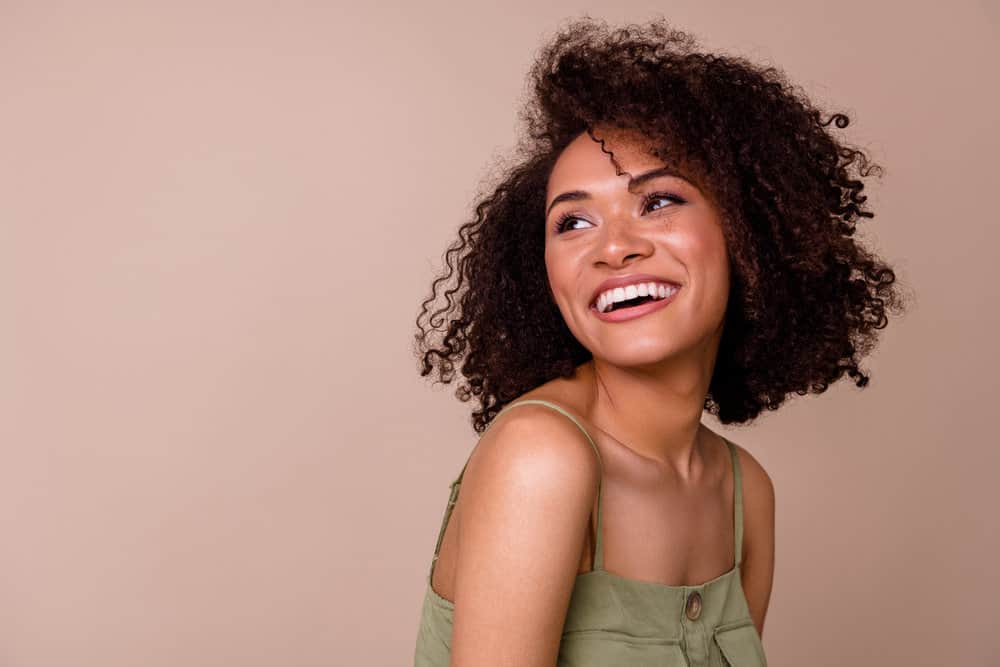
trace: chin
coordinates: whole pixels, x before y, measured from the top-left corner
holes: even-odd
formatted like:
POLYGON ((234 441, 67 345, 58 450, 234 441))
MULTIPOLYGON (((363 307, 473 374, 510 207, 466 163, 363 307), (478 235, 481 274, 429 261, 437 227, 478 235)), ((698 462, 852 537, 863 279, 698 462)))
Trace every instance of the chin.
POLYGON ((645 345, 623 346, 613 350, 599 349, 591 350, 595 360, 605 364, 623 368, 652 368, 669 361, 677 356, 680 351, 677 346, 660 341, 657 345, 645 345))

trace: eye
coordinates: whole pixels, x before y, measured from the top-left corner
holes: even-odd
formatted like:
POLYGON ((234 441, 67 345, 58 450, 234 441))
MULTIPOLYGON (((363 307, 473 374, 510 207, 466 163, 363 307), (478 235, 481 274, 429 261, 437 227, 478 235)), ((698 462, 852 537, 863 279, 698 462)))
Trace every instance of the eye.
POLYGON ((566 213, 559 216, 553 225, 556 233, 561 233, 566 230, 573 221, 586 221, 579 217, 570 213, 566 213))
MULTIPOLYGON (((655 193, 647 196, 642 207, 644 212, 650 210, 654 211, 669 207, 664 204, 650 208, 650 204, 655 204, 659 202, 671 202, 675 204, 682 204, 687 202, 682 197, 668 193, 655 193)), ((584 219, 571 213, 564 213, 557 218, 553 225, 555 233, 558 234, 568 230, 572 232, 573 228, 569 226, 575 221, 579 221, 588 222, 584 219)))
MULTIPOLYGON (((685 200, 675 195, 668 193, 655 193, 647 197, 644 203, 644 210, 648 209, 650 204, 662 201, 668 201, 680 204, 685 202, 685 200)), ((658 210, 665 207, 663 205, 652 209, 653 210, 658 210)))

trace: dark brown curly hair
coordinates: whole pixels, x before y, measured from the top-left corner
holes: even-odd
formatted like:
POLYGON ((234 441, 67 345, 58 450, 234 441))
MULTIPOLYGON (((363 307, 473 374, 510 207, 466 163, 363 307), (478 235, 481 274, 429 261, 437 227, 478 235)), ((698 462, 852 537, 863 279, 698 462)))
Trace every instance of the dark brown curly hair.
POLYGON ((635 130, 651 140, 653 154, 683 168, 719 208, 730 261, 731 288, 724 329, 704 408, 724 423, 748 423, 764 409, 776 410, 790 394, 821 393, 846 372, 860 388, 870 381, 858 361, 876 346, 878 331, 887 325, 887 311, 904 311, 894 271, 853 237, 858 219, 874 217, 865 207, 863 178, 882 172, 861 150, 850 146, 829 126, 844 129, 850 120, 843 112, 825 116, 776 68, 759 66, 740 57, 698 51, 695 39, 659 18, 648 23, 614 28, 586 15, 563 26, 541 50, 529 73, 530 95, 519 117, 527 130, 515 152, 516 159, 502 168, 497 185, 476 202, 474 218, 459 226, 458 239, 444 253, 445 270, 435 278, 418 316, 415 348, 422 377, 436 371, 440 384, 452 382, 457 360, 465 379, 455 393, 464 402, 477 395, 480 408, 472 413, 473 429, 480 433, 506 403, 551 379, 568 376, 592 355, 570 333, 552 297, 544 261, 545 201, 548 176, 560 152, 576 137, 599 126, 635 130))

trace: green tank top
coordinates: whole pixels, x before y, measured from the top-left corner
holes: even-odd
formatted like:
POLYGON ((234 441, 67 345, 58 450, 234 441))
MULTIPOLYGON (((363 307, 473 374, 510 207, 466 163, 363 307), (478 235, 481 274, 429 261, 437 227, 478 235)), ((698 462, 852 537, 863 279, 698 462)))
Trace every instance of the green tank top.
MULTIPOLYGON (((725 438, 731 455, 734 477, 735 564, 732 569, 702 585, 674 586, 626 578, 603 569, 603 552, 600 479, 598 487, 594 568, 576 577, 560 642, 557 667, 767 667, 762 643, 751 618, 741 582, 740 571, 743 526, 741 473, 736 448, 725 438)), ((467 462, 452 486, 428 575, 415 651, 415 667, 445 667, 449 666, 454 604, 433 591, 431 581, 447 523, 455 504, 467 462)), ((533 403, 545 405, 567 416, 583 431, 601 462, 597 446, 580 422, 571 414, 554 403, 537 399, 525 399, 506 406, 498 415, 518 405, 533 403)))

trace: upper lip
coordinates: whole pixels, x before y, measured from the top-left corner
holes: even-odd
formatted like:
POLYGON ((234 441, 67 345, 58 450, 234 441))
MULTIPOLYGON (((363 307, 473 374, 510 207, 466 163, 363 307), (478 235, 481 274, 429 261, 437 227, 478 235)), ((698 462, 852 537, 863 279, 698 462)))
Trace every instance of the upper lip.
POLYGON ((594 291, 591 298, 590 305, 594 305, 600 294, 610 289, 635 284, 653 282, 671 284, 679 287, 681 285, 675 281, 659 276, 642 273, 636 273, 610 278, 601 283, 594 291))

